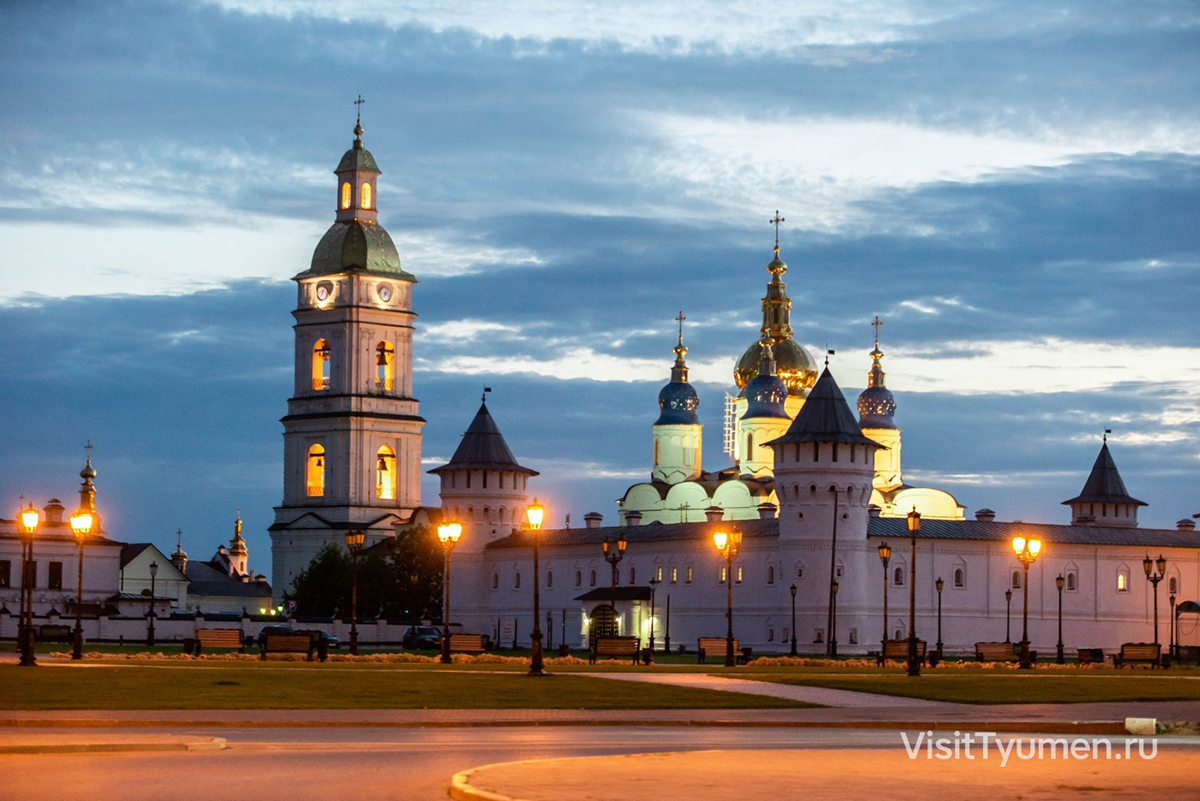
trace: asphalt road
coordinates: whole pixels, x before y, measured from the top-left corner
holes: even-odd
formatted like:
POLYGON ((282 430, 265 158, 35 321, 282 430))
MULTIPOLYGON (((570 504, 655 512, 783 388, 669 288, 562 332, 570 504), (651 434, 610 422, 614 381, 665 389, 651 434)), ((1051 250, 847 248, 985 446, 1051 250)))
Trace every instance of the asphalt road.
MULTIPOLYGON (((902 747, 898 731, 707 727, 699 726, 561 727, 396 728, 236 728, 138 729, 138 733, 160 732, 223 737, 230 747, 220 752, 0 755, 0 798, 13 801, 53 798, 57 801, 140 801, 144 799, 235 799, 239 801, 359 799, 403 799, 407 801, 446 799, 449 778, 458 771, 487 764, 528 759, 716 749, 785 749, 809 747, 902 747)), ((661 788, 647 788, 647 795, 662 797, 661 788)), ((38 728, 39 733, 80 731, 38 728)))

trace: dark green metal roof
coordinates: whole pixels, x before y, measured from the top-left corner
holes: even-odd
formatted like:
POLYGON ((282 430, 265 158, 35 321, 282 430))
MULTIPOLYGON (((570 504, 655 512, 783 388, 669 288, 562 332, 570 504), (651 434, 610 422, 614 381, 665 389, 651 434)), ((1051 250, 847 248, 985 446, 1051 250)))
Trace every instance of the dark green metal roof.
POLYGON ((345 153, 335 171, 336 174, 357 171, 381 174, 371 153, 363 147, 361 140, 356 140, 352 148, 345 153))
POLYGON ((401 279, 415 282, 415 277, 403 270, 397 250, 390 236, 382 226, 357 220, 335 222, 322 238, 315 249, 310 269, 296 278, 336 274, 354 271, 361 271, 391 275, 401 279))
POLYGON ((449 470, 460 469, 483 469, 522 472, 533 477, 540 474, 536 471, 522 466, 517 463, 503 436, 487 408, 484 402, 464 435, 449 463, 427 471, 434 474, 449 470))

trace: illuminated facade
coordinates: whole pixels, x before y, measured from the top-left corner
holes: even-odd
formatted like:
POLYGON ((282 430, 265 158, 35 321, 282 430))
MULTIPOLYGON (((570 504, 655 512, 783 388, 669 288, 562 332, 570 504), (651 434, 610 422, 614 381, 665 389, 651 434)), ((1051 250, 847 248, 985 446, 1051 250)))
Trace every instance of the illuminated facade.
POLYGON ((290 588, 293 580, 326 543, 341 543, 346 530, 361 529, 367 532, 367 546, 393 534, 396 523, 408 521, 420 503, 421 419, 412 386, 413 290, 416 278, 403 269, 394 243, 378 221, 376 182, 380 171, 371 153, 362 144, 362 127, 357 124, 354 142, 337 167, 336 219, 317 246, 309 269, 295 276, 299 297, 295 312, 295 388, 284 419, 284 496, 270 528, 276 603, 290 588))

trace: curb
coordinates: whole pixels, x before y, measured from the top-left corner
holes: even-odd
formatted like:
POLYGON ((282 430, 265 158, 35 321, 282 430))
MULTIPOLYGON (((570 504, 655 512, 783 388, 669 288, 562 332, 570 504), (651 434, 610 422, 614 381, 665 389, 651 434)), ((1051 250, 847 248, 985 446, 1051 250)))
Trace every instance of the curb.
POLYGON ((499 766, 524 765, 548 760, 525 760, 515 762, 493 763, 487 765, 479 766, 457 773, 452 776, 448 793, 449 797, 458 801, 523 801, 519 798, 472 787, 469 781, 475 773, 499 766))
POLYGON ((55 754, 80 753, 176 752, 223 751, 227 746, 227 741, 223 738, 209 737, 196 737, 189 741, 175 741, 171 742, 151 741, 72 743, 53 742, 18 744, 0 744, 0 754, 55 754))
POLYGON ((1127 734, 1124 721, 971 720, 849 721, 750 721, 728 720, 647 720, 635 718, 602 720, 541 720, 443 721, 295 720, 287 721, 191 719, 90 719, 0 719, 0 728, 147 728, 188 727, 249 729, 268 728, 288 729, 303 728, 370 728, 393 729, 506 727, 621 727, 625 726, 808 729, 860 729, 953 731, 957 730, 994 731, 1019 734, 1028 733, 1127 734))

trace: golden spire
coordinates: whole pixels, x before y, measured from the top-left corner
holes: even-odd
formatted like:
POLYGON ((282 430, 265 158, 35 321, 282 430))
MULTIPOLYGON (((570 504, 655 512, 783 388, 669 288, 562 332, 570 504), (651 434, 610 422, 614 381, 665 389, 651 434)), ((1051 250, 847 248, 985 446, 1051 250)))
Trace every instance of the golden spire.
POLYGON ((872 359, 872 366, 868 375, 868 387, 881 387, 885 386, 885 374, 882 369, 881 360, 884 355, 879 346, 879 328, 884 324, 877 314, 871 324, 874 329, 874 348, 869 355, 872 359))
POLYGON ((687 319, 681 310, 675 319, 678 323, 678 335, 677 344, 673 349, 676 359, 672 369, 671 381, 674 383, 687 383, 687 379, 688 369, 684 358, 688 350, 682 341, 682 332, 683 322, 687 319))

